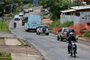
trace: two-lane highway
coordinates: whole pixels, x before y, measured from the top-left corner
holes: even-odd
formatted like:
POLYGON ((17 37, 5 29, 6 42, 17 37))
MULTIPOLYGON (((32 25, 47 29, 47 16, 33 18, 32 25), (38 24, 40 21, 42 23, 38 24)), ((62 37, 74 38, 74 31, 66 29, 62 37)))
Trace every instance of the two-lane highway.
POLYGON ((15 35, 20 37, 21 38, 25 39, 25 40, 29 42, 27 43, 31 43, 38 49, 39 49, 40 52, 47 58, 51 60, 90 60, 90 48, 86 48, 85 46, 87 45, 79 44, 78 42, 77 46, 78 44, 78 49, 77 58, 73 58, 69 56, 71 55, 67 54, 67 44, 68 43, 64 42, 57 41, 55 35, 51 34, 49 36, 41 35, 36 35, 36 33, 25 32, 25 30, 23 26, 20 26, 20 24, 17 25, 19 25, 16 29, 12 29, 12 33, 13 31, 15 35))
MULTIPOLYGON (((48 35, 50 36, 40 35, 36 35, 36 33, 25 32, 24 26, 20 26, 22 25, 18 22, 17 23, 17 28, 13 29, 13 20, 12 20, 9 27, 10 27, 11 32, 15 34, 16 36, 25 40, 29 43, 34 45, 44 56, 47 60, 49 59, 50 60, 90 60, 90 47, 87 47, 87 46, 83 44, 77 43, 78 47, 78 52, 77 50, 78 54, 77 52, 77 58, 74 58, 70 57, 70 56, 67 52, 67 43, 65 42, 61 42, 56 40, 56 36, 53 34, 48 35)), ((35 11, 37 11, 35 13, 40 10, 37 10, 40 8, 37 9, 36 7, 35 11)))

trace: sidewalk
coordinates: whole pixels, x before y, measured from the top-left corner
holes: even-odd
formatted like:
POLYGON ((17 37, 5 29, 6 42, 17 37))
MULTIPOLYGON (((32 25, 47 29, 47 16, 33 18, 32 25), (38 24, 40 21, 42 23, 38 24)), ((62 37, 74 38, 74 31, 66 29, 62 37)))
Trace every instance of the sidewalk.
POLYGON ((2 38, 4 39, 0 39, 0 52, 4 52, 11 53, 12 60, 42 60, 41 55, 39 53, 35 48, 22 45, 22 43, 13 35, 9 33, 0 33, 0 38, 4 37, 2 38))

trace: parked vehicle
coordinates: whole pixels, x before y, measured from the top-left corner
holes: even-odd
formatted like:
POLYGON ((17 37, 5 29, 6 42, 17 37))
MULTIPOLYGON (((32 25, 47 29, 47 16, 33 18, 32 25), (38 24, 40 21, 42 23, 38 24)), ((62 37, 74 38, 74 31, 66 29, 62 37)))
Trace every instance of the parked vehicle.
POLYGON ((41 25, 41 16, 37 15, 30 15, 26 17, 25 17, 24 21, 25 19, 25 30, 28 31, 32 30, 36 31, 36 28, 41 25))
POLYGON ((42 26, 37 27, 36 33, 37 35, 44 34, 49 35, 49 33, 48 26, 44 25, 40 25, 42 26))
POLYGON ((59 40, 62 41, 65 39, 66 41, 69 36, 69 33, 72 32, 74 32, 72 33, 76 36, 74 29, 70 28, 63 28, 58 32, 57 37, 58 42, 59 40))

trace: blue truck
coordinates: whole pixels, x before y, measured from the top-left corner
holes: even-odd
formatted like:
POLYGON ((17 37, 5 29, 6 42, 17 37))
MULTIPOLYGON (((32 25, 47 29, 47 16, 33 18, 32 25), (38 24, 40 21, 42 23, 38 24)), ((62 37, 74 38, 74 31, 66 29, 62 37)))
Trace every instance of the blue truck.
POLYGON ((25 18, 25 30, 28 31, 32 30, 36 31, 37 27, 41 25, 41 16, 37 15, 30 15, 26 17, 25 18))

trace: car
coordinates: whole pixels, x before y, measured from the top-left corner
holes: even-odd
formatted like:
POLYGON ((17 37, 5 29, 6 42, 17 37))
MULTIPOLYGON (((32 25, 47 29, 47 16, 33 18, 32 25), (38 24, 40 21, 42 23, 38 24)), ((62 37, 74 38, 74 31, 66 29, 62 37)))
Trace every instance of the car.
POLYGON ((31 8, 27 10, 29 10, 29 12, 33 12, 33 9, 31 8))
POLYGON ((24 16, 24 14, 25 13, 21 12, 19 14, 20 19, 23 20, 24 16))
POLYGON ((44 25, 40 25, 42 26, 37 27, 36 32, 37 35, 44 34, 49 35, 49 31, 48 26, 44 25))
POLYGON ((73 34, 76 38, 76 36, 75 32, 73 28, 63 28, 59 30, 57 36, 57 40, 60 41, 58 40, 63 41, 64 39, 67 40, 68 39, 70 31, 71 32, 73 32, 73 34))
POLYGON ((25 9, 23 10, 24 14, 28 14, 29 12, 29 10, 27 9, 25 9))
POLYGON ((22 19, 18 16, 20 15, 15 15, 14 18, 15 21, 20 21, 22 19))

